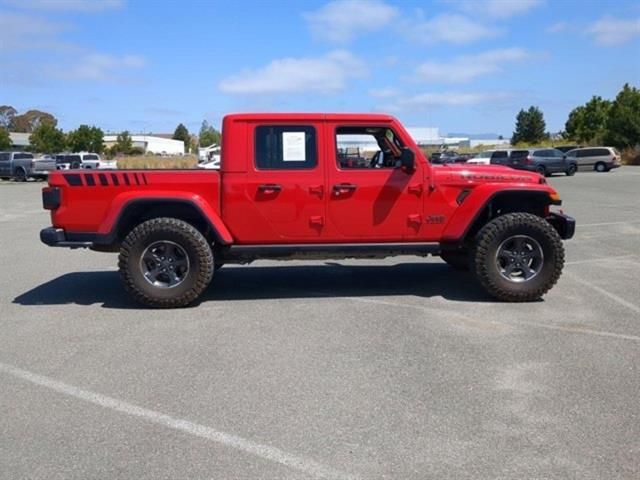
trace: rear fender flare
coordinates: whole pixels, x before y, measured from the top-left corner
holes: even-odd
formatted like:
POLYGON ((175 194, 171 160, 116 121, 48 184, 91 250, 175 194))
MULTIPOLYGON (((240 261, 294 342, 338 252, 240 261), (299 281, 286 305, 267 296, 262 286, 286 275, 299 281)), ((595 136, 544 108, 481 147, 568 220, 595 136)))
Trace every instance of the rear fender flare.
POLYGON ((204 199, 198 195, 182 192, 170 192, 165 191, 156 193, 151 192, 145 193, 143 198, 132 192, 127 192, 117 196, 113 201, 107 214, 98 231, 99 234, 115 240, 119 225, 128 208, 141 205, 146 205, 150 207, 160 204, 185 204, 194 207, 201 215, 204 220, 208 223, 214 234, 218 243, 226 245, 233 243, 233 237, 215 209, 204 199))

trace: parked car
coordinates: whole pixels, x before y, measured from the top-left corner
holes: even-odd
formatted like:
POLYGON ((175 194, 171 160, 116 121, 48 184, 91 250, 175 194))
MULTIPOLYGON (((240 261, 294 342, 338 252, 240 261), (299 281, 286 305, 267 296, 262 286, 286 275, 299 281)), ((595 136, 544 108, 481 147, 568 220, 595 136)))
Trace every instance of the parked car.
POLYGON ((51 211, 51 225, 39 233, 45 245, 119 252, 119 270, 124 287, 138 302, 155 307, 183 307, 195 301, 209 285, 217 269, 228 263, 246 264, 259 259, 383 258, 395 255, 437 255, 454 268, 471 269, 482 287, 493 297, 510 302, 536 301, 557 283, 564 264, 563 240, 574 236, 575 220, 561 212, 550 212, 550 206, 562 204, 558 192, 536 173, 515 171, 503 166, 486 167, 451 164, 445 168, 432 166, 397 118, 379 114, 232 114, 224 117, 221 170, 119 170, 106 174, 90 170, 53 172, 42 193, 43 207, 51 211), (344 164, 338 145, 368 136, 378 147, 373 158, 384 153, 382 162, 344 164))
POLYGON ((612 169, 620 167, 621 155, 614 147, 586 147, 572 150, 566 153, 568 159, 577 162, 577 165, 580 170, 594 170, 598 172, 606 172, 612 169))
POLYGON ((581 146, 579 145, 567 145, 563 146, 559 146, 555 147, 557 149, 563 152, 563 153, 567 153, 569 151, 574 149, 581 148, 581 146))
POLYGON ((507 165, 515 169, 533 171, 545 176, 551 175, 553 173, 564 173, 569 176, 575 175, 577 169, 577 164, 575 160, 569 159, 561 150, 550 148, 545 149, 524 149, 511 151, 510 157, 507 165))
POLYGON ((446 150, 448 151, 435 152, 429 156, 430 161, 435 164, 461 163, 462 161, 458 152, 446 150))
POLYGON ((80 153, 65 153, 56 155, 56 166, 58 170, 78 169, 80 168, 93 169, 101 167, 101 159, 99 155, 94 153, 78 152, 80 153))
POLYGON ((12 178, 17 181, 25 181, 30 178, 46 179, 50 171, 55 169, 54 163, 49 159, 35 159, 33 154, 28 152, 0 152, 0 178, 4 179, 8 179, 12 178))
POLYGON ((481 152, 470 158, 465 162, 468 164, 474 164, 487 165, 491 164, 502 165, 506 165, 508 161, 510 150, 506 149, 501 149, 497 150, 489 150, 481 152))

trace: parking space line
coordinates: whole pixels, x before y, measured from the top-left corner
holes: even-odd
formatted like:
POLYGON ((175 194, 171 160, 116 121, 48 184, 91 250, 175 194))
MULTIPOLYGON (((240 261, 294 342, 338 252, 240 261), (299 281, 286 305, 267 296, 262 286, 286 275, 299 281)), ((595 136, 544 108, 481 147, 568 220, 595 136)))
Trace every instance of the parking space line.
POLYGON ((639 314, 640 314, 640 307, 628 301, 613 293, 608 291, 603 288, 588 281, 583 279, 577 275, 567 271, 563 273, 568 276, 577 282, 594 290, 616 302, 621 305, 639 314))
MULTIPOLYGON (((576 333, 592 335, 636 341, 640 341, 640 336, 610 332, 575 326, 550 325, 541 323, 515 319, 508 323, 493 321, 479 321, 467 316, 461 314, 453 313, 455 315, 479 323, 485 323, 500 326, 526 326, 576 333)), ((349 297, 343 297, 348 300, 407 308, 427 312, 431 311, 436 312, 442 312, 442 309, 410 304, 404 304, 393 302, 367 298, 349 297)), ((449 315, 453 312, 447 312, 449 315)))
POLYGON ((149 422, 217 443, 255 456, 302 472, 316 478, 338 480, 356 479, 357 477, 321 464, 313 460, 287 453, 277 448, 265 445, 186 420, 177 418, 104 395, 90 391, 41 375, 0 362, 0 372, 4 373, 31 383, 86 402, 111 410, 131 416, 140 418, 149 422))
POLYGON ((610 260, 614 260, 629 259, 637 256, 633 254, 628 255, 616 256, 604 257, 600 257, 592 259, 588 259, 575 261, 565 262, 565 265, 574 265, 606 261, 610 260))
POLYGON ((578 229, 588 227, 612 226, 615 225, 626 225, 631 224, 640 223, 640 221, 619 221, 615 222, 596 223, 586 224, 578 224, 578 229))
POLYGON ((573 333, 586 334, 607 337, 618 338, 627 340, 640 341, 640 336, 616 333, 597 330, 575 326, 571 326, 551 325, 528 321, 526 320, 516 320, 517 323, 540 328, 563 331, 573 333))

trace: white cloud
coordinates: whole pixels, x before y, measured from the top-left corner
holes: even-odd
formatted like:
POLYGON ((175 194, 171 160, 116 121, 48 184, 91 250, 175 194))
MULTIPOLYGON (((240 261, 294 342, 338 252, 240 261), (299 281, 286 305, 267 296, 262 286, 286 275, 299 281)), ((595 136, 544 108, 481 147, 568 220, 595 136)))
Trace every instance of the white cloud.
POLYGON ((369 94, 374 97, 379 98, 389 98, 394 97, 399 95, 401 93, 396 88, 390 87, 381 88, 373 89, 369 90, 369 94))
POLYGON ((139 56, 133 55, 126 55, 120 56, 98 53, 92 53, 81 57, 71 66, 67 68, 57 67, 51 68, 51 73, 58 78, 69 80, 96 81, 97 82, 122 82, 132 78, 131 74, 131 70, 136 70, 144 67, 146 63, 145 59, 139 56))
POLYGON ((443 14, 437 16, 430 20, 413 22, 409 22, 404 29, 406 35, 414 41, 427 44, 437 43, 468 44, 482 39, 494 37, 502 33, 501 29, 494 27, 488 27, 482 22, 478 21, 474 21, 464 16, 456 14, 443 14))
POLYGON ((0 0, 0 3, 2 3, 16 7, 37 10, 60 11, 93 12, 122 7, 124 4, 124 0, 0 0))
POLYGON ((336 92, 344 89, 348 79, 363 76, 366 72, 364 65, 360 60, 347 51, 337 50, 320 57, 292 58, 285 58, 274 60, 264 67, 254 70, 247 70, 241 73, 223 79, 219 84, 219 90, 228 93, 243 93, 258 94, 263 93, 312 92, 327 93, 336 92))
POLYGON ((333 0, 317 10, 303 14, 314 36, 338 43, 348 42, 360 34, 373 32, 384 28, 398 16, 398 10, 380 0, 333 0))
POLYGON ((6 50, 43 49, 50 50, 67 48, 71 45, 58 39, 60 33, 68 29, 68 25, 64 23, 51 21, 44 19, 17 13, 0 12, 0 51, 6 50))
POLYGON ((455 107, 474 106, 489 103, 502 102, 514 98, 516 94, 513 92, 502 91, 486 92, 458 92, 450 91, 448 92, 429 92, 399 99, 394 106, 396 110, 400 111, 413 110, 421 110, 426 108, 446 106, 447 107, 455 107))
POLYGON ((559 21, 549 26, 546 30, 549 33, 559 33, 565 31, 569 28, 569 24, 567 22, 563 21, 559 21))
POLYGON ((627 20, 606 16, 594 23, 588 28, 587 32, 593 36, 594 41, 598 44, 608 46, 619 45, 624 44, 640 36, 640 18, 627 20))
POLYGON ((496 19, 506 19, 518 15, 523 14, 534 8, 538 7, 545 3, 545 0, 458 0, 453 2, 463 10, 469 13, 477 14, 496 19))
POLYGON ((505 64, 523 61, 532 57, 529 52, 521 48, 507 48, 487 51, 480 54, 460 56, 449 61, 437 62, 432 61, 421 64, 416 71, 416 78, 425 82, 444 83, 464 83, 484 75, 500 72, 505 64))

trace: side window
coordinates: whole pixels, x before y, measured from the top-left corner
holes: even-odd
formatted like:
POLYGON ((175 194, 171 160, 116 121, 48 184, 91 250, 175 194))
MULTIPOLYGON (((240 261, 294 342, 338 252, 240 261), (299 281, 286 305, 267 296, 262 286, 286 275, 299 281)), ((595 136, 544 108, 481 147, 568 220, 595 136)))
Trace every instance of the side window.
POLYGON ((497 151, 493 153, 492 158, 493 159, 506 159, 508 156, 508 152, 506 151, 497 151))
POLYGON ((313 169, 317 164, 316 130, 311 126, 256 126, 255 131, 255 164, 258 169, 313 169))
POLYGON ((339 168, 344 169, 376 169, 395 168, 399 160, 403 147, 402 143, 391 129, 384 127, 338 127, 336 131, 336 155, 339 168))
POLYGON ((567 158, 574 158, 578 155, 576 155, 577 152, 575 151, 571 151, 567 153, 567 158))
POLYGON ((611 155, 611 154, 608 149, 600 148, 598 149, 594 149, 595 151, 594 155, 597 156, 606 156, 611 155))
POLYGON ((10 160, 10 153, 0 153, 0 161, 6 161, 10 160))

